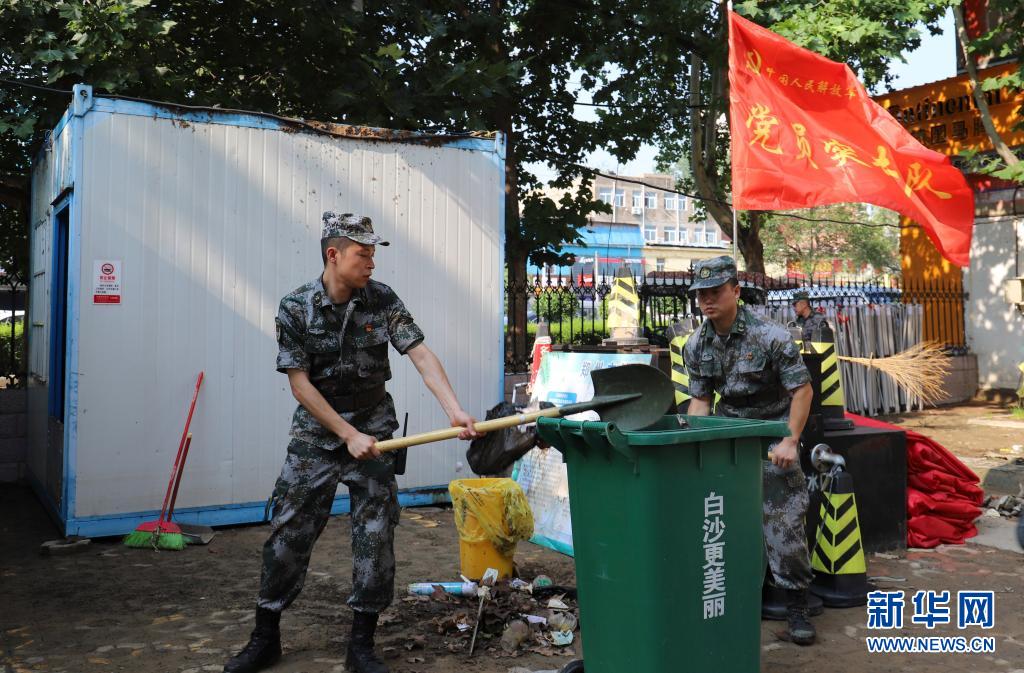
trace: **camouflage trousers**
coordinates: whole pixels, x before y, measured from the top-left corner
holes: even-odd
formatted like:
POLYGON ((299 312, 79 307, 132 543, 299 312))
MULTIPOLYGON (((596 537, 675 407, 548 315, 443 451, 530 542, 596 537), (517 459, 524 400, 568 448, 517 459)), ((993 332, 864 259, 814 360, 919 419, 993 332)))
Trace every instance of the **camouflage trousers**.
POLYGON ((765 545, 768 562, 775 585, 784 589, 806 589, 814 578, 810 564, 805 529, 805 516, 809 506, 809 497, 805 479, 799 463, 789 470, 782 470, 768 461, 763 462, 763 525, 765 545))
POLYGON ((400 515, 394 471, 394 454, 387 454, 376 460, 357 461, 342 447, 335 451, 321 449, 294 438, 289 444, 287 458, 274 490, 275 513, 271 525, 271 533, 263 548, 259 607, 279 612, 288 607, 302 590, 313 546, 327 523, 338 483, 344 483, 349 491, 351 508, 352 574, 352 591, 347 603, 356 611, 380 613, 393 601, 395 575, 394 530, 400 515))

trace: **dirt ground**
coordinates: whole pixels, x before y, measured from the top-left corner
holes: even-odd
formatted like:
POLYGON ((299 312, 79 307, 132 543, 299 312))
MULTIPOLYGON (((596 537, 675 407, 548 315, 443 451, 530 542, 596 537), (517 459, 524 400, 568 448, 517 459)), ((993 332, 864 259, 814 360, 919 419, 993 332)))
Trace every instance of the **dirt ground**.
POLYGON ((982 479, 989 468, 1005 464, 1009 460, 1024 459, 1024 422, 1011 416, 1009 403, 977 400, 963 405, 928 409, 907 414, 882 416, 878 419, 921 433, 936 440, 956 455, 982 479))
MULTIPOLYGON (((251 628, 261 546, 268 529, 262 525, 223 529, 208 547, 194 546, 177 553, 125 548, 116 540, 94 540, 84 552, 65 556, 40 556, 40 544, 59 535, 27 487, 2 485, 0 497, 0 673, 29 671, 173 673, 221 670, 224 660, 245 642, 251 628)), ((763 673, 857 673, 871 671, 1024 673, 1024 555, 973 544, 896 555, 869 555, 868 573, 880 588, 907 591, 907 627, 900 631, 868 632, 865 607, 827 611, 816 619, 820 643, 803 649, 778 639, 781 622, 761 622, 762 668, 763 673), (938 625, 934 630, 909 624, 909 597, 919 589, 995 591, 995 626, 985 632, 938 625), (982 635, 996 638, 994 654, 871 654, 865 646, 866 635, 982 635)), ((505 673, 520 666, 529 671, 555 671, 578 655, 580 640, 565 648, 535 646, 512 657, 503 652, 496 637, 486 633, 472 659, 467 655, 469 635, 453 629, 460 615, 472 623, 476 601, 403 600, 403 586, 414 581, 455 579, 458 567, 457 534, 449 508, 406 509, 397 534, 397 599, 378 632, 386 660, 396 673, 435 673, 443 671, 505 673)), ((349 522, 346 515, 332 518, 313 556, 304 592, 282 620, 285 657, 272 671, 313 673, 342 671, 350 614, 344 604, 350 584, 349 522)), ((962 456, 981 457, 1022 441, 1020 430, 967 424, 971 418, 1007 417, 999 408, 974 405, 926 412, 891 420, 934 437, 962 456)), ((520 576, 529 579, 543 572, 557 584, 576 586, 571 558, 525 542, 516 555, 520 576)), ((685 662, 687 648, 695 646, 679 634, 679 660, 685 662)))

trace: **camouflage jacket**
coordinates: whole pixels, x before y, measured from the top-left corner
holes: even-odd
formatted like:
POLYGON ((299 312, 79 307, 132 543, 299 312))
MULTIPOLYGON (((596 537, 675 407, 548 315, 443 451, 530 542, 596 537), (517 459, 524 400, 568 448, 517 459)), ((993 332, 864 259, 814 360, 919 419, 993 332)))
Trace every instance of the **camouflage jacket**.
POLYGON ((710 320, 706 320, 689 339, 684 348, 684 360, 689 377, 689 395, 699 398, 711 398, 717 391, 722 397, 716 408, 716 414, 723 416, 775 420, 788 416, 791 391, 809 382, 811 377, 804 364, 797 345, 783 327, 754 313, 745 306, 740 306, 729 334, 723 337, 717 335, 710 320))
MULTIPOLYGON (((423 341, 424 335, 395 292, 387 285, 371 280, 365 288, 355 291, 350 301, 336 306, 331 301, 320 276, 283 297, 275 323, 278 345, 277 370, 284 373, 289 369, 307 370, 311 382, 325 397, 357 395, 384 385, 391 377, 388 355, 388 341, 402 354, 423 341)), ((352 412, 341 412, 342 417, 362 432, 376 436, 389 436, 398 426, 393 402, 388 395, 378 405, 352 412)), ((342 445, 341 440, 325 428, 300 404, 294 412, 290 435, 324 449, 335 450, 342 445)))
POLYGON ((802 331, 801 337, 804 341, 825 342, 829 342, 833 341, 833 334, 832 330, 823 314, 813 311, 810 317, 806 318, 798 316, 795 321, 802 331))

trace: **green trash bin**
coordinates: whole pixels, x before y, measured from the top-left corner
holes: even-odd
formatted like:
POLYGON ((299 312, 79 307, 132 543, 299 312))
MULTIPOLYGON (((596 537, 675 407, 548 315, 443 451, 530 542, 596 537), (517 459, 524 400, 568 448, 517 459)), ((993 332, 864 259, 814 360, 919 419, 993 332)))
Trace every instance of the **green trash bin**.
POLYGON ((754 673, 760 670, 760 601, 763 576, 762 463, 768 444, 790 434, 785 422, 710 417, 666 416, 656 425, 643 431, 622 432, 609 423, 543 418, 538 421, 539 436, 562 452, 568 471, 570 506, 586 673, 675 673, 679 672, 754 673))

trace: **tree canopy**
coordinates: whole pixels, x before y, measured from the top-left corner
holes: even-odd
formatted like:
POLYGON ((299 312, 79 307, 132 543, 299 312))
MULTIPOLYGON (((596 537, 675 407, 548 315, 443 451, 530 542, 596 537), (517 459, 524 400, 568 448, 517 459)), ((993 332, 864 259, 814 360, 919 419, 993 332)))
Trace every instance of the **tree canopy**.
MULTIPOLYGON (((506 135, 506 253, 510 282, 524 282, 527 258, 539 263, 560 261, 559 243, 578 240, 577 229, 604 206, 590 195, 591 170, 583 165, 589 153, 602 146, 623 163, 634 157, 642 143, 656 141, 666 166, 687 159, 691 173, 682 186, 699 192, 711 217, 730 230, 729 194, 725 0, 411 0, 397 4, 309 0, 0 0, 0 128, 0 194, 7 203, 24 194, 30 156, 68 104, 68 95, 25 86, 32 83, 65 91, 83 81, 106 93, 195 105, 246 109, 302 118, 395 128, 464 132, 496 129, 506 135), (540 194, 543 183, 528 167, 535 164, 549 165, 555 173, 550 186, 564 190, 557 201, 540 194), (596 117, 573 114, 583 104, 596 108, 596 117)), ((746 0, 735 7, 740 13, 828 56, 851 63, 869 84, 888 80, 887 64, 920 43, 919 24, 933 27, 951 0, 746 0)), ((750 270, 764 269, 759 214, 744 217, 739 243, 750 270)), ((525 302, 513 300, 511 325, 525 325, 525 302)), ((518 331, 518 347, 525 349, 525 331, 518 331)))
POLYGON ((872 275, 882 275, 899 271, 899 216, 891 211, 861 204, 837 204, 807 210, 794 214, 783 212, 773 212, 761 235, 767 259, 799 271, 809 277, 826 267, 830 271, 837 260, 843 261, 841 272, 859 276, 869 267, 872 275), (843 224, 850 221, 862 223, 857 225, 843 224))

